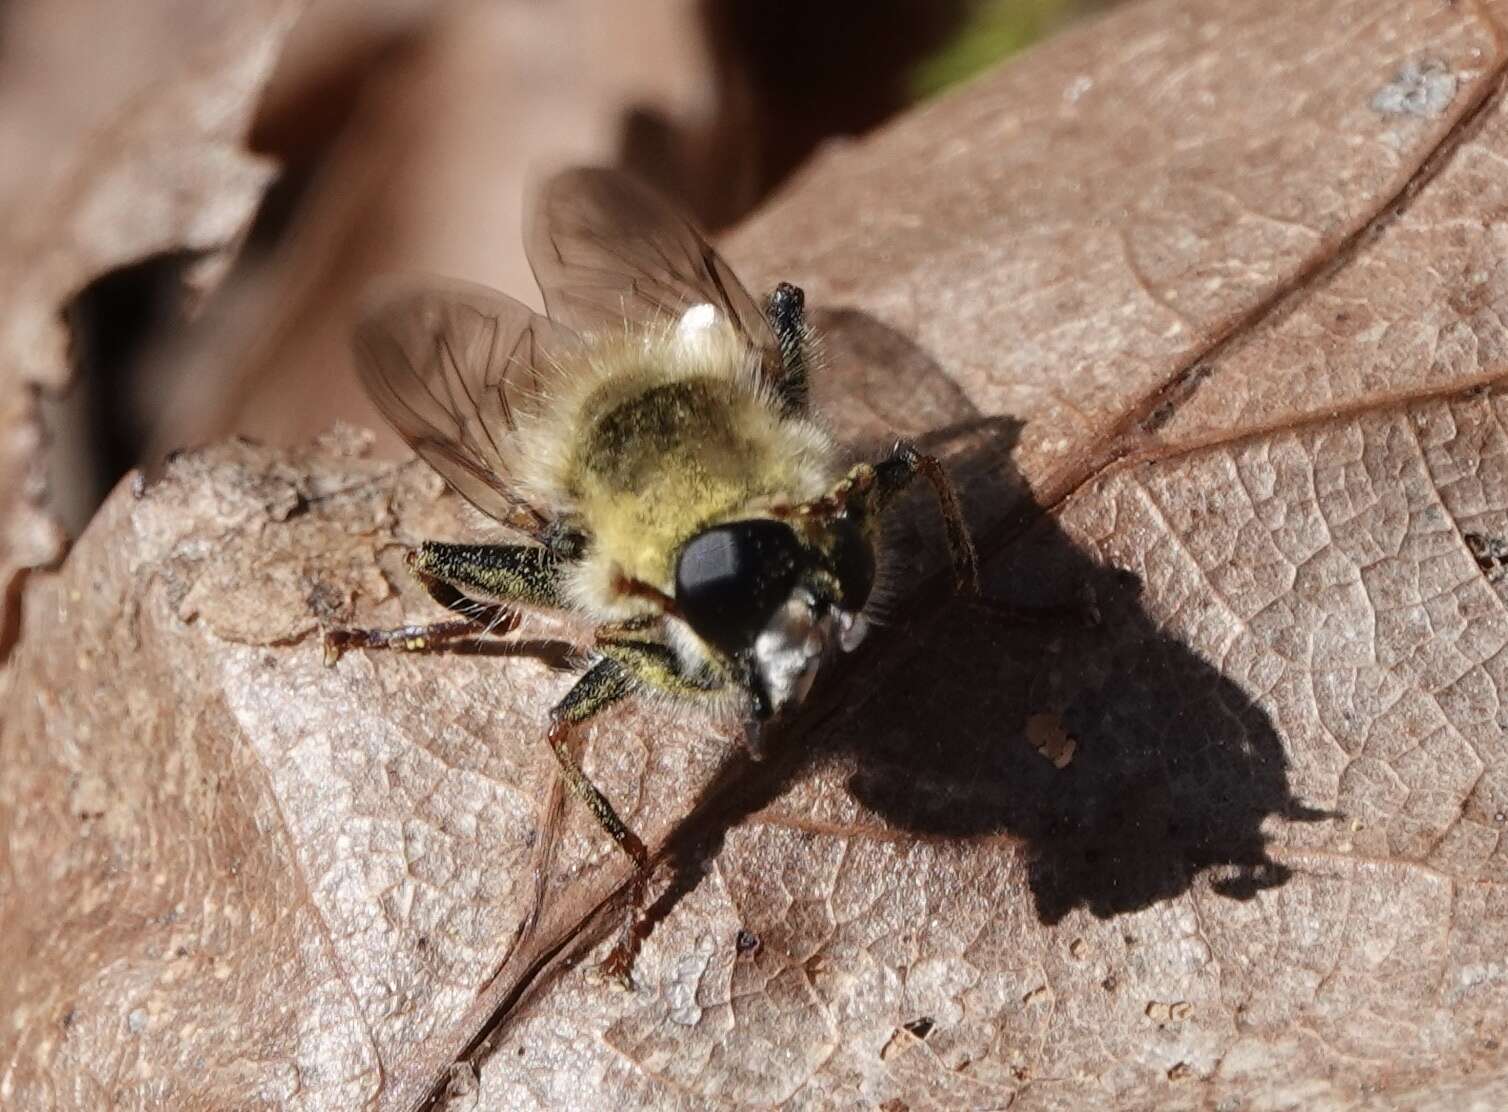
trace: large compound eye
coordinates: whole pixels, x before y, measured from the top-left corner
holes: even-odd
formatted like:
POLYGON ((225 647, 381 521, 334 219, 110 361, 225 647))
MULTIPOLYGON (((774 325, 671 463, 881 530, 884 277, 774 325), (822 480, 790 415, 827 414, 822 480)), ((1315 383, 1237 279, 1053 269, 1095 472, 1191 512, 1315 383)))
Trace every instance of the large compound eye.
POLYGON ((676 569, 676 601, 680 611, 700 637, 729 655, 748 648, 795 586, 801 563, 802 549, 790 527, 773 520, 748 520, 711 527, 691 539, 681 550, 676 569))
POLYGON ((855 521, 847 517, 840 517, 834 523, 831 556, 833 570, 837 578, 842 595, 839 605, 844 612, 855 613, 863 608, 873 587, 876 569, 874 546, 855 521))

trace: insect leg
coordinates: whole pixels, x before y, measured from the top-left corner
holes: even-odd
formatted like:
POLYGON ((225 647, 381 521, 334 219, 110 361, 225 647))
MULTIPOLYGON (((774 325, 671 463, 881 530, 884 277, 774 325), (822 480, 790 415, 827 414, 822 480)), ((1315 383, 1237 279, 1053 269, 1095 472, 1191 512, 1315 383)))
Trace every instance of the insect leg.
POLYGON ((522 605, 544 609, 561 608, 564 604, 560 582, 561 560, 545 547, 457 544, 438 542, 424 542, 409 554, 408 565, 423 581, 437 580, 467 596, 494 600, 505 606, 522 605))
POLYGON ((887 458, 877 463, 856 465, 826 496, 797 508, 797 513, 832 516, 846 511, 866 520, 881 514, 918 475, 926 479, 935 491, 944 522, 958 588, 971 598, 972 605, 1004 621, 1020 624, 1054 624, 1073 619, 1091 627, 1101 622, 1098 603, 1088 594, 1080 605, 1023 607, 984 597, 980 589, 977 555, 966 525, 959 498, 939 460, 901 441, 887 458))
POLYGON ((443 622, 409 625, 388 629, 345 628, 327 631, 324 639, 326 664, 333 665, 347 649, 385 648, 407 651, 428 651, 445 642, 482 633, 503 635, 518 626, 519 614, 513 603, 547 608, 559 606, 558 561, 548 550, 531 546, 462 545, 426 541, 407 555, 406 565, 434 600, 463 617, 443 622), (474 595, 491 596, 492 601, 474 595))
POLYGON ((899 442, 888 457, 875 464, 857 464, 827 495, 786 511, 787 516, 828 518, 847 513, 863 521, 871 521, 886 510, 893 501, 919 474, 931 485, 938 501, 954 566, 956 584, 961 591, 977 595, 980 588, 977 556, 964 517, 960 501, 940 461, 905 442, 899 442))
POLYGON ((766 298, 765 313, 779 344, 782 367, 779 379, 779 393, 787 413, 805 412, 808 403, 809 385, 808 378, 812 333, 806 321, 804 291, 793 284, 782 282, 766 298))
POLYGON ((886 459, 874 465, 875 479, 872 490, 875 508, 881 511, 920 474, 931 485, 939 505, 954 566, 955 580, 959 590, 976 596, 980 591, 978 560, 964 517, 960 500, 946 472, 935 457, 925 454, 907 442, 899 442, 886 459))
POLYGON ((568 785, 632 862, 634 867, 629 918, 624 940, 615 946, 605 966, 610 973, 628 984, 632 963, 631 953, 625 962, 618 953, 626 950, 627 938, 643 904, 650 871, 650 860, 644 843, 620 818, 608 800, 583 772, 572 750, 572 736, 576 727, 630 693, 633 685, 629 674, 616 659, 603 658, 588 671, 552 711, 548 739, 568 785))
POLYGON ((622 820, 606 798, 580 768, 571 749, 574 728, 636 690, 652 689, 689 697, 708 696, 721 689, 721 682, 688 677, 681 671, 677 657, 668 646, 653 640, 648 628, 603 627, 596 643, 602 656, 552 711, 549 741, 571 790, 583 801, 599 823, 629 857, 635 867, 628 912, 621 939, 604 962, 604 970, 626 982, 643 941, 650 929, 642 915, 651 863, 644 843, 622 820))
POLYGON ((611 804, 582 771, 572 752, 571 739, 575 728, 629 694, 633 685, 629 673, 615 660, 606 657, 593 666, 552 710, 548 740, 560 764, 569 787, 583 801, 602 827, 631 859, 639 871, 646 872, 649 861, 643 841, 619 818, 611 804))
MULTIPOLYGON (((416 652, 428 651, 448 642, 476 635, 484 629, 478 621, 469 617, 444 621, 387 628, 341 628, 327 631, 324 638, 325 664, 333 666, 348 649, 387 649, 416 652)), ((506 633, 516 624, 516 617, 508 614, 513 623, 492 627, 494 631, 506 633)))

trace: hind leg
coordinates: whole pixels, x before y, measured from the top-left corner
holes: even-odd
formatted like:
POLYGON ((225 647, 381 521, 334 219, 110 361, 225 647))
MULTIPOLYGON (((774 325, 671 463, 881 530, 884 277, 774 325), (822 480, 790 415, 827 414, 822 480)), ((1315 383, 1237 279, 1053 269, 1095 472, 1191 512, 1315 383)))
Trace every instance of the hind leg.
POLYGON ((462 617, 435 623, 406 625, 387 629, 345 628, 326 631, 324 642, 326 663, 332 665, 349 649, 383 648, 404 651, 429 651, 451 640, 485 634, 501 635, 512 631, 520 621, 516 604, 556 609, 560 604, 558 559, 546 549, 530 546, 461 545, 425 542, 408 554, 406 565, 433 599, 462 617))

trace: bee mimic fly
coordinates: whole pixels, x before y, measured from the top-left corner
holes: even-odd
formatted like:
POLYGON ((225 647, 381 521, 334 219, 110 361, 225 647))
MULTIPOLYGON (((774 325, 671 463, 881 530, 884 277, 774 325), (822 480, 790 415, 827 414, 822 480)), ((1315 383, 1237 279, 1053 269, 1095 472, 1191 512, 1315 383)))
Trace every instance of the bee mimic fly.
POLYGON ((527 243, 548 316, 487 288, 432 281, 390 289, 373 302, 356 330, 357 365, 368 394, 412 449, 478 509, 517 535, 521 544, 422 543, 408 554, 408 565, 433 598, 458 616, 448 622, 390 630, 332 629, 324 642, 329 663, 350 648, 427 649, 449 638, 512 631, 522 610, 568 611, 594 624, 593 662, 551 712, 547 735, 568 784, 635 865, 634 912, 608 964, 626 979, 644 930, 637 920, 651 864, 647 848, 581 770, 571 744, 576 727, 614 704, 639 695, 666 696, 745 723, 753 746, 760 727, 803 701, 825 658, 861 642, 877 569, 880 516, 914 477, 928 479, 940 501, 959 584, 977 587, 976 559, 952 488, 937 461, 905 443, 877 462, 850 466, 808 409, 814 347, 800 289, 783 283, 758 304, 698 230, 655 194, 615 172, 576 169, 550 180, 537 205, 527 243))

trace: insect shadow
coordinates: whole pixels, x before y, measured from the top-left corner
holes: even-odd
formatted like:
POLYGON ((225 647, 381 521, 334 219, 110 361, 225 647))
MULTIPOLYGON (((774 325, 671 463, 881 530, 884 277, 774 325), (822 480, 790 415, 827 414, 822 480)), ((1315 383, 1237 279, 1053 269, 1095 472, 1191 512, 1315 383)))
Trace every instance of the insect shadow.
MULTIPOLYGON (((962 838, 1007 834, 1021 840, 1038 919, 1051 925, 1079 907, 1105 919, 1182 894, 1206 871, 1215 892, 1242 900, 1286 881, 1290 871, 1268 854, 1265 820, 1315 821, 1336 816, 1305 806, 1291 792, 1284 746, 1269 716, 1233 682, 1155 621, 1143 605, 1137 576, 1099 563, 1034 505, 1011 459, 1021 423, 979 415, 925 352, 870 316, 844 309, 821 321, 832 350, 832 378, 848 396, 827 401, 826 413, 853 413, 853 399, 862 399, 855 432, 860 442, 889 424, 944 458, 962 487, 972 523, 985 541, 986 590, 998 605, 985 607, 951 595, 945 576, 898 608, 891 623, 794 723, 772 768, 738 757, 703 797, 683 829, 675 879, 650 913, 661 918, 694 883, 732 824, 777 800, 783 788, 818 765, 840 768, 857 803, 893 827, 931 837, 962 838), (1031 743, 1035 727, 1067 744, 1045 753, 1031 743), (904 426, 909 420, 947 419, 925 436, 904 426), (1016 620, 998 613, 1003 606, 1043 620, 1016 620)), ((946 566, 934 510, 918 498, 904 510, 895 548, 935 570, 946 566)))

